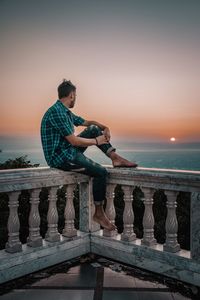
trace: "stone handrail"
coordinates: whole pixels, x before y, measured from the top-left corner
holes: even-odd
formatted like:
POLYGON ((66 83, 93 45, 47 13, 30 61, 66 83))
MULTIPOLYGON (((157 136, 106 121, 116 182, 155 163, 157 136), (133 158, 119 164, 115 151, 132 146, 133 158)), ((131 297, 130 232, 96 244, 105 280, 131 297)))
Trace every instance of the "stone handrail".
POLYGON ((74 227, 74 221, 75 215, 73 203, 73 192, 77 184, 89 183, 89 177, 75 172, 64 172, 60 170, 47 167, 36 168, 7 170, 0 170, 0 193, 4 192, 8 193, 9 200, 8 237, 8 241, 5 250, 8 252, 13 253, 22 251, 22 244, 19 239, 19 234, 20 226, 18 214, 18 209, 19 203, 18 199, 22 190, 28 190, 30 193, 30 202, 31 206, 29 218, 29 236, 27 240, 27 246, 36 247, 42 246, 42 239, 39 232, 40 220, 39 210, 38 209, 40 200, 39 195, 43 187, 47 187, 49 189, 49 193, 48 197, 49 205, 47 217, 48 225, 48 229, 45 238, 46 241, 53 242, 60 241, 61 237, 57 230, 58 216, 56 205, 57 197, 57 191, 60 186, 67 185, 67 190, 66 195, 68 200, 66 205, 65 214, 65 227, 63 231, 63 236, 70 237, 75 236, 77 232, 74 227))
MULTIPOLYGON (((136 236, 133 230, 134 214, 132 207, 133 195, 132 196, 134 187, 140 187, 144 194, 143 200, 145 208, 143 220, 143 224, 144 232, 141 244, 148 246, 153 246, 157 243, 154 237, 154 217, 152 209, 153 201, 153 195, 156 190, 163 190, 167 198, 167 216, 165 230, 166 228, 166 241, 163 247, 164 251, 175 253, 180 251, 180 246, 177 241, 177 236, 178 226, 176 212, 176 200, 178 192, 187 192, 191 193, 191 213, 190 217, 191 227, 191 239, 190 244, 191 254, 190 252, 191 258, 200 261, 200 239, 196 238, 200 236, 200 171, 175 170, 163 169, 150 169, 146 168, 130 169, 118 169, 108 168, 109 172, 108 184, 107 188, 108 198, 107 196, 108 204, 106 210, 110 219, 114 221, 115 217, 115 210, 113 202, 114 196, 114 189, 117 184, 121 185, 124 192, 124 198, 125 206, 123 218, 124 224, 124 230, 121 236, 121 240, 136 241, 136 236)), ((104 230, 104 236, 114 236, 114 232, 110 233, 104 230)))
POLYGON ((0 170, 0 192, 10 192, 17 191, 26 190, 45 187, 59 186, 64 184, 68 184, 79 183, 88 181, 88 177, 74 172, 64 172, 60 170, 52 168, 46 167, 40 167, 36 168, 24 168, 18 169, 0 170))
POLYGON ((108 183, 122 184, 134 186, 143 186, 149 188, 168 190, 190 192, 200 192, 200 171, 177 170, 169 169, 140 168, 135 169, 115 168, 117 169, 108 168, 110 176, 108 183))
MULTIPOLYGON (((107 166, 108 173, 107 186, 107 197, 106 213, 112 222, 115 223, 115 210, 114 201, 116 185, 120 184, 124 192, 124 199, 125 205, 123 215, 124 230, 120 236, 116 230, 111 232, 105 230, 101 231, 99 225, 92 221, 92 216, 94 209, 91 190, 91 181, 89 177, 75 172, 66 172, 48 167, 11 170, 0 170, 0 193, 7 193, 9 198, 8 239, 5 250, 0 251, 0 260, 5 262, 0 269, 0 282, 5 281, 38 269, 42 267, 34 265, 28 272, 27 268, 17 275, 1 273, 15 261, 9 263, 5 259, 7 253, 20 255, 27 249, 27 262, 30 258, 29 254, 32 248, 35 253, 46 253, 47 244, 51 249, 54 264, 68 258, 89 252, 88 251, 113 257, 108 250, 107 254, 106 247, 113 249, 122 249, 124 243, 126 246, 122 252, 130 251, 127 246, 139 248, 143 254, 147 253, 147 257, 154 255, 151 251, 158 251, 160 260, 173 261, 174 265, 180 267, 183 263, 183 259, 187 259, 184 264, 188 266, 188 271, 195 272, 195 278, 200 277, 200 171, 187 171, 139 168, 135 169, 114 168, 107 166), (191 212, 190 218, 191 232, 190 251, 182 252, 177 240, 178 225, 176 213, 176 198, 178 192, 189 192, 191 196, 191 212), (166 241, 162 247, 158 244, 154 236, 153 194, 157 190, 161 190, 165 193, 167 200, 167 217, 165 226, 166 232, 166 241), (18 215, 19 197, 22 190, 28 190, 30 194, 29 237, 26 244, 28 248, 23 248, 19 235, 20 224, 18 215), (144 195, 143 200, 145 209, 143 219, 143 236, 141 240, 137 239, 134 229, 134 212, 132 207, 133 197, 133 191, 134 187, 140 187, 144 195), (48 198, 49 204, 47 217, 48 229, 44 241, 40 235, 39 195, 42 187, 48 187, 48 198), (64 216, 65 224, 62 234, 58 233, 58 216, 56 204, 58 187, 66 185, 66 195, 67 199, 64 216), (75 215, 73 201, 73 192, 77 184, 79 184, 80 211, 79 234, 74 225, 75 215), (57 249, 58 245, 63 252, 68 242, 72 243, 71 254, 68 247, 68 255, 58 257, 57 249), (86 234, 84 238, 79 236, 79 240, 75 240, 81 232, 86 234), (80 246, 81 240, 84 245, 81 250, 80 246), (75 252, 75 245, 79 250, 75 252), (70 241, 73 237, 74 242, 70 241)), ((179 275, 183 280, 196 283, 198 279, 187 279, 183 276, 179 275)), ((128 256, 126 252, 126 257, 114 257, 127 263, 128 256)), ((45 258, 43 267, 51 265, 45 258)), ((152 267, 145 267, 150 270, 157 271, 152 267)), ((169 274, 168 276, 177 277, 169 274)))

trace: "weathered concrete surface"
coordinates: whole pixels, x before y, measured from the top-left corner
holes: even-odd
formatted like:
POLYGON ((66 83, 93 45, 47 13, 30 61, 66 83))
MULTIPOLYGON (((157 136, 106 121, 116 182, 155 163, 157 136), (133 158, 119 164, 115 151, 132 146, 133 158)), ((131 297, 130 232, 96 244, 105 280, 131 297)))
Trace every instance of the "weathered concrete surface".
POLYGON ((163 252, 163 246, 159 244, 151 247, 141 245, 141 240, 136 240, 132 242, 128 242, 122 241, 119 234, 116 238, 111 239, 103 236, 101 231, 91 234, 91 252, 100 255, 141 268, 157 273, 190 283, 194 285, 200 286, 200 264, 193 261, 189 258, 191 252, 182 250, 176 253, 163 252))
POLYGON ((108 184, 120 184, 126 186, 159 189, 171 191, 192 192, 191 226, 192 230, 191 240, 192 258, 190 258, 190 253, 182 250, 176 253, 168 253, 163 250, 163 246, 159 245, 148 247, 141 244, 141 240, 137 240, 130 242, 126 241, 122 241, 120 236, 118 235, 111 238, 103 236, 98 232, 99 226, 94 225, 91 219, 93 210, 92 203, 91 192, 88 188, 89 177, 73 172, 66 172, 56 169, 46 168, 37 168, 10 170, 6 170, 0 171, 0 192, 11 192, 34 189, 44 187, 57 187, 61 185, 81 183, 80 191, 82 200, 81 207, 84 210, 80 220, 80 229, 85 232, 80 236, 69 240, 62 237, 61 241, 52 243, 44 241, 41 247, 33 248, 23 244, 23 251, 19 253, 6 253, 4 250, 0 252, 0 282, 4 282, 64 261, 91 252, 155 272, 200 286, 200 264, 199 260, 200 256, 199 250, 200 240, 199 204, 200 182, 200 172, 172 170, 150 169, 141 168, 133 169, 118 169, 108 168, 108 184))
POLYGON ((40 167, 36 168, 30 168, 7 170, 0 170, 0 192, 6 192, 26 190, 45 187, 60 186, 65 184, 69 184, 85 182, 89 182, 89 177, 85 175, 80 174, 76 172, 66 172, 58 169, 46 167, 40 167))
POLYGON ((195 192, 191 194, 191 221, 191 227, 190 225, 191 231, 190 237, 191 251, 191 258, 196 261, 200 264, 200 191, 199 193, 195 193, 195 192))
POLYGON ((191 192, 200 192, 200 171, 191 171, 175 170, 163 169, 141 168, 132 169, 130 168, 112 168, 110 167, 106 169, 109 171, 108 183, 126 185, 144 187, 158 189, 178 191, 191 192))
POLYGON ((47 242, 43 240, 43 246, 37 248, 33 248, 26 245, 22 245, 23 252, 11 254, 4 251, 5 250, 0 251, 0 283, 2 283, 42 269, 79 256, 86 254, 90 252, 90 246, 89 235, 86 233, 80 233, 79 231, 79 236, 72 239, 62 238, 61 242, 53 243, 47 242))

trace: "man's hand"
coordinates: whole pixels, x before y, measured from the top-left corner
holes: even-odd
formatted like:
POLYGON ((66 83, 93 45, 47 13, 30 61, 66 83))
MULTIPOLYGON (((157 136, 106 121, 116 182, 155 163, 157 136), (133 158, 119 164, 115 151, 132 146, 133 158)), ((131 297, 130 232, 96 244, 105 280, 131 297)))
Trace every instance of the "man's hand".
POLYGON ((106 127, 103 132, 103 134, 105 137, 107 141, 108 142, 109 142, 111 137, 109 128, 107 127, 106 127))
POLYGON ((102 136, 98 136, 96 139, 98 143, 98 145, 107 144, 108 144, 108 141, 106 137, 104 136, 106 135, 100 135, 102 136))

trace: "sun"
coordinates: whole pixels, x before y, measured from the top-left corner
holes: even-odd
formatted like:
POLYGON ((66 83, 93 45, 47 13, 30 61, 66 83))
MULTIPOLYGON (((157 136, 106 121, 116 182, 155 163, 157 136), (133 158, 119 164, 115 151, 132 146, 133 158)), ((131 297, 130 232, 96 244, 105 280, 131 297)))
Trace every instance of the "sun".
POLYGON ((171 137, 170 140, 171 142, 175 142, 176 140, 176 138, 175 137, 171 137))

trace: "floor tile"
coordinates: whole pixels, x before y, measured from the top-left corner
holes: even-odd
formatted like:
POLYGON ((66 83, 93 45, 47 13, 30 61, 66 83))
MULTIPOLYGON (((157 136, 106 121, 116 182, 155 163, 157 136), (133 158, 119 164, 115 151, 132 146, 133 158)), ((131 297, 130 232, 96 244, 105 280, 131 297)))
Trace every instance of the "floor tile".
MULTIPOLYGON (((137 278, 137 273, 127 270, 119 264, 104 265, 94 262, 92 263, 82 263, 73 267, 63 266, 56 266, 55 269, 51 268, 34 274, 30 276, 25 277, 23 281, 19 281, 20 284, 8 285, 7 289, 14 289, 10 292, 1 296, 0 297, 1 300, 70 300, 93 300, 93 296, 95 295, 95 291, 101 294, 103 282, 103 300, 108 300, 112 299, 117 300, 180 300, 192 299, 188 297, 184 296, 177 292, 182 291, 180 287, 172 287, 156 282, 156 277, 151 276, 151 274, 147 277, 143 271, 137 278)), ((4 292, 2 289, 0 292, 4 292)))
POLYGON ((50 277, 39 280, 30 286, 37 287, 71 287, 69 288, 78 287, 89 287, 87 288, 95 287, 96 283, 96 269, 89 265, 81 265, 70 269, 67 273, 60 273, 53 275, 50 276, 50 277))
POLYGON ((182 300, 191 299, 191 298, 184 296, 180 295, 182 294, 176 293, 171 294, 173 295, 174 300, 182 300))
POLYGON ((133 291, 104 291, 103 294, 103 300, 108 300, 112 299, 117 300, 139 300, 137 292, 133 291))
POLYGON ((156 288, 156 284, 157 283, 153 282, 147 280, 143 280, 138 278, 135 278, 135 284, 137 288, 156 288))
POLYGON ((134 288, 135 286, 135 282, 134 278, 122 272, 117 272, 113 271, 108 268, 104 268, 104 287, 116 287, 121 288, 119 287, 126 288, 134 288))
POLYGON ((93 296, 94 292, 93 290, 45 290, 41 289, 43 290, 13 290, 15 291, 9 293, 2 296, 1 295, 1 300, 37 300, 46 300, 44 299, 51 300, 64 300, 62 299, 68 300, 66 299, 75 300, 93 300, 93 296))
POLYGON ((170 292, 142 292, 142 291, 138 293, 139 299, 140 300, 174 300, 170 292))

